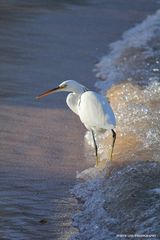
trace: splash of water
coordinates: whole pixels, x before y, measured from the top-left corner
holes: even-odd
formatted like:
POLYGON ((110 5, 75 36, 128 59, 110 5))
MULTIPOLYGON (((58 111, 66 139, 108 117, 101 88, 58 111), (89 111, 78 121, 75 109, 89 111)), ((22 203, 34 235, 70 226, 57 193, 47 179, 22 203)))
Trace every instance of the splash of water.
MULTIPOLYGON (((115 113, 117 121, 117 125, 116 129, 117 133, 117 139, 114 154, 114 161, 121 162, 141 159, 146 160, 158 160, 160 151, 160 126, 159 122, 160 108, 160 86, 159 82, 160 78, 160 48, 159 44, 160 40, 160 10, 158 10, 155 15, 149 17, 140 24, 124 33, 121 40, 111 44, 111 52, 100 61, 96 66, 97 77, 103 80, 96 83, 97 87, 101 89, 102 93, 106 95, 106 91, 108 88, 107 96, 115 113)), ((104 136, 96 136, 99 143, 99 151, 102 160, 108 158, 111 146, 111 134, 107 132, 104 136)), ((88 132, 86 137, 90 145, 92 140, 88 132)))
MULTIPOLYGON (((159 239, 159 227, 160 219, 158 213, 160 206, 159 196, 160 188, 159 180, 160 170, 160 124, 159 120, 160 116, 160 85, 159 81, 160 77, 160 53, 159 49, 160 35, 160 9, 156 14, 147 18, 143 23, 128 31, 124 34, 122 40, 116 42, 111 45, 111 51, 109 55, 105 56, 102 60, 96 67, 97 75, 102 81, 97 83, 103 94, 106 94, 106 90, 110 87, 107 92, 107 96, 115 113, 117 121, 117 128, 116 126, 117 138, 113 158, 114 167, 109 178, 104 177, 104 171, 98 173, 92 169, 83 172, 78 176, 84 179, 91 178, 85 182, 77 185, 73 191, 77 198, 81 200, 83 204, 82 211, 74 216, 74 225, 79 228, 80 233, 72 239, 107 239, 117 239, 118 234, 132 235, 132 240, 137 233, 142 238, 144 233, 150 240, 149 233, 157 240, 159 239)), ((97 138, 102 166, 105 165, 109 155, 111 146, 111 134, 108 132, 102 136, 97 136, 97 138)), ((92 145, 92 139, 88 132, 86 138, 89 144, 92 145)))
POLYGON ((160 64, 160 10, 158 10, 155 15, 150 16, 140 24, 124 33, 121 40, 115 42, 110 45, 111 50, 109 54, 103 57, 101 61, 96 65, 94 71, 98 72, 96 75, 98 79, 103 80, 96 83, 96 86, 101 89, 103 93, 112 85, 116 83, 121 82, 127 81, 137 83, 144 86, 154 81, 159 81, 160 71, 159 62, 160 64))

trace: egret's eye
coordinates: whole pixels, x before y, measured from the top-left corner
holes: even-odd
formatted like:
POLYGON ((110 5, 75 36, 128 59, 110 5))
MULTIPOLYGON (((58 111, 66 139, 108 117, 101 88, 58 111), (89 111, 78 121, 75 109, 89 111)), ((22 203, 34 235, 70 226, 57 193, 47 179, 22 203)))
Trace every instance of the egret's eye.
POLYGON ((62 84, 64 85, 60 85, 58 86, 62 89, 67 87, 67 84, 62 84))

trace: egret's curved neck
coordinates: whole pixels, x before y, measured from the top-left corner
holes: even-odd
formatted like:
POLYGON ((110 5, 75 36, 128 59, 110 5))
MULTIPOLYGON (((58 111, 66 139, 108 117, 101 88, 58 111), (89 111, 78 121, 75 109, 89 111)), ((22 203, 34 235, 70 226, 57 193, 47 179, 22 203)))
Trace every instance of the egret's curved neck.
POLYGON ((85 92, 89 90, 85 88, 81 88, 83 89, 76 89, 71 93, 75 93, 77 95, 81 95, 85 92))
POLYGON ((69 91, 70 92, 80 95, 89 90, 84 86, 80 84, 76 84, 74 87, 73 85, 71 89, 68 89, 69 91))

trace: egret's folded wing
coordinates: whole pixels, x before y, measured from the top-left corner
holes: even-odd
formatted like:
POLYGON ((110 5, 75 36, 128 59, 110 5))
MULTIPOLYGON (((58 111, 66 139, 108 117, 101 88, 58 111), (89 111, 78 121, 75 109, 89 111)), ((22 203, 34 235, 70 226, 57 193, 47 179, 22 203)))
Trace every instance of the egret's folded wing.
POLYGON ((110 129, 114 128, 115 124, 115 117, 113 112, 106 98, 101 95, 91 91, 86 91, 88 92, 83 93, 80 100, 78 112, 79 112, 79 116, 81 120, 85 125, 88 129, 94 128, 98 130, 99 129, 110 129))

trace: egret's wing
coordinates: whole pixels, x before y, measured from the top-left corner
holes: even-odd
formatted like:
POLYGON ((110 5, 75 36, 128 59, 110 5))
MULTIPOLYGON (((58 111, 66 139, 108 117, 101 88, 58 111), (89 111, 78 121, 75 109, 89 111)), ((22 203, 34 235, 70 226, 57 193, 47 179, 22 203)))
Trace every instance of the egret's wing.
POLYGON ((80 119, 88 129, 93 129, 93 128, 97 130, 104 129, 110 129, 114 128, 115 124, 115 117, 113 112, 106 98, 101 95, 91 91, 86 91, 88 92, 83 93, 81 97, 81 101, 80 101, 78 110, 80 119))

